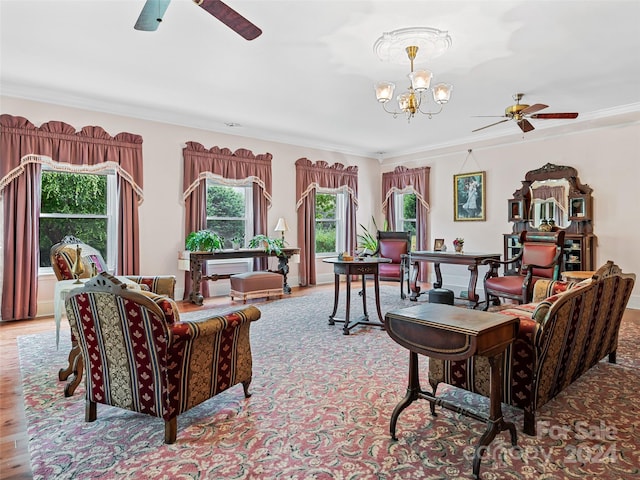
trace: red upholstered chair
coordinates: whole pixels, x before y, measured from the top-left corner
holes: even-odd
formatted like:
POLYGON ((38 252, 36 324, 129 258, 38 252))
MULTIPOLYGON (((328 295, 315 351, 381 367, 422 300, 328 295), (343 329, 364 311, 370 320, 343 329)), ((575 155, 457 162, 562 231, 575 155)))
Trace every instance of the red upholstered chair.
POLYGON ((549 232, 537 232, 523 231, 520 237, 521 251, 514 257, 505 261, 488 259, 482 262, 491 267, 485 276, 484 285, 486 300, 485 311, 492 301, 495 305, 500 303, 499 297, 515 300, 521 305, 530 302, 534 285, 537 280, 542 279, 558 280, 561 267, 561 260, 565 231, 549 232), (500 277, 498 271, 501 266, 507 266, 509 274, 500 277))
POLYGON ((378 231, 377 234, 378 247, 374 255, 385 258, 391 259, 392 263, 381 263, 379 266, 379 279, 389 281, 399 281, 401 290, 401 298, 405 299, 404 283, 406 279, 408 294, 409 286, 408 278, 409 272, 406 263, 405 256, 410 252, 411 238, 411 233, 402 231, 378 231))
POLYGON ((109 274, 102 273, 90 279, 83 287, 71 291, 65 302, 66 310, 74 337, 78 340, 87 371, 85 378, 86 392, 85 420, 90 423, 96 419, 98 403, 117 407, 163 419, 165 423, 164 442, 170 444, 176 441, 178 415, 238 384, 243 384, 245 397, 251 396, 248 389, 252 378, 252 358, 250 344, 250 323, 260 318, 260 312, 254 305, 222 314, 211 313, 207 318, 200 312, 191 312, 180 315, 174 301, 168 297, 145 291, 126 289, 125 285, 109 274))

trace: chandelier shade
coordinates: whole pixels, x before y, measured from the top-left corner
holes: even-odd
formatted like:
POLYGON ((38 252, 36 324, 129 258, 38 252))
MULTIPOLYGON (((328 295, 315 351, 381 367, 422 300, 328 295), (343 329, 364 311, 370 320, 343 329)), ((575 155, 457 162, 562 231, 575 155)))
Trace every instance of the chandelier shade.
POLYGON ((426 115, 430 118, 442 111, 442 106, 450 101, 453 86, 444 82, 431 87, 431 83, 434 73, 424 69, 414 70, 414 61, 419 51, 424 48, 425 55, 433 57, 441 55, 452 44, 448 33, 428 27, 416 27, 402 29, 383 34, 374 44, 374 51, 382 61, 398 61, 398 54, 402 48, 410 63, 410 72, 408 76, 410 83, 407 90, 397 95, 398 110, 389 110, 387 104, 394 96, 395 84, 387 81, 375 83, 375 92, 377 101, 382 104, 384 111, 391 114, 395 117, 402 114, 406 115, 408 122, 419 112, 426 115), (429 99, 424 94, 431 88, 432 92, 433 100, 440 108, 436 111, 428 111, 423 108, 429 99))

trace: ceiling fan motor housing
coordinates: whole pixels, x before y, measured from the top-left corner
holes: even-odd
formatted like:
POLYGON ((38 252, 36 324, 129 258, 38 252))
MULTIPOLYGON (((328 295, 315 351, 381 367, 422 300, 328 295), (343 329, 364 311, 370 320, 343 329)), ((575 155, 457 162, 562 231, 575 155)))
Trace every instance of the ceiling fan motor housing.
POLYGON ((521 116, 520 113, 531 105, 523 104, 516 104, 510 106, 505 109, 505 115, 511 117, 516 117, 521 116))

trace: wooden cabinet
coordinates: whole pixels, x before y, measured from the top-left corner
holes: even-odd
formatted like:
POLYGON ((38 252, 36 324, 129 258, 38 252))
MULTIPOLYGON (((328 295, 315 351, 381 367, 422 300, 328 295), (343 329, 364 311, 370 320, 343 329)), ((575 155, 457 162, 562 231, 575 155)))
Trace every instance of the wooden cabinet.
MULTIPOLYGON (((594 270, 594 258, 595 244, 596 236, 589 234, 565 234, 565 242, 562 257, 562 271, 577 271, 594 270)), ((504 259, 510 259, 517 255, 521 251, 520 234, 504 234, 504 259)), ((515 268, 515 265, 509 265, 509 271, 505 265, 505 274, 514 273, 512 269, 515 268)))

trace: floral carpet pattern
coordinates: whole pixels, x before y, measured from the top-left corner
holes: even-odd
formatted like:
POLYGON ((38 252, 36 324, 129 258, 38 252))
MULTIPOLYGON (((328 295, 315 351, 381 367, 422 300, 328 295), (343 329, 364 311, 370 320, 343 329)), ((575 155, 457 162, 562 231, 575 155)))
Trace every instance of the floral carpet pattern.
MULTIPOLYGON (((308 295, 257 304, 263 317, 252 325, 251 337, 254 362, 252 397, 245 399, 239 385, 179 416, 177 443, 165 446, 163 420, 98 404, 98 419, 92 423, 84 423, 84 389, 81 385, 72 398, 63 398, 63 384, 57 380, 57 370, 65 364, 70 342, 65 337, 56 351, 54 333, 19 337, 19 345, 32 468, 35 479, 237 479, 338 480, 471 479, 473 451, 486 425, 440 407, 432 418, 427 401, 418 400, 400 415, 397 428, 398 441, 391 441, 388 425, 392 410, 406 392, 409 352, 393 342, 381 328, 367 326, 355 327, 348 336, 342 335, 342 324, 328 325, 334 293, 317 291, 308 295)), ((511 447, 508 432, 501 432, 483 455, 480 473, 481 479, 628 479, 640 476, 640 353, 637 346, 640 325, 626 320, 622 327, 617 365, 602 362, 537 412, 538 434, 533 438, 522 433, 522 412, 503 405, 506 421, 514 421, 518 430, 518 447, 511 447)), ((437 392, 483 410, 487 400, 441 384, 437 392)), ((398 287, 381 286, 382 312, 414 304, 399 298, 398 287)), ((420 357, 423 389, 427 385, 426 376, 428 358, 420 357)), ((363 311, 358 297, 353 296, 352 319, 363 311)), ((371 299, 368 306, 371 318, 376 318, 371 299)))

